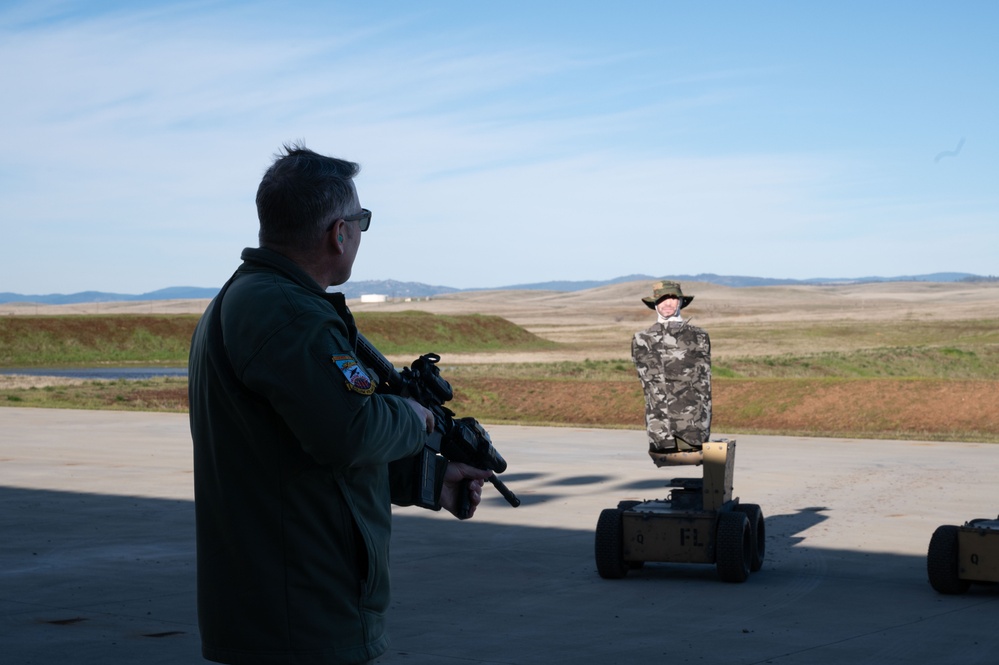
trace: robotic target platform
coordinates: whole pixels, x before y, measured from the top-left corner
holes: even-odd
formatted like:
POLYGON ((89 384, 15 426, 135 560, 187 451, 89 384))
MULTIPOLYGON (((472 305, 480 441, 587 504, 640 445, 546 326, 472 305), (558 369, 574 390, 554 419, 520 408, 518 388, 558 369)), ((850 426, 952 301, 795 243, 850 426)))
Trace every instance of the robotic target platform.
POLYGON ((668 481, 669 491, 665 498, 645 501, 628 500, 601 512, 597 525, 595 539, 595 558, 598 574, 607 579, 622 579, 629 570, 643 567, 646 562, 702 563, 716 564, 719 577, 726 582, 745 582, 751 573, 761 569, 765 555, 765 520, 759 504, 741 503, 733 488, 736 444, 734 440, 723 439, 704 443, 702 449, 658 455, 657 466, 664 467, 694 466, 703 469, 703 478, 674 478, 668 481))

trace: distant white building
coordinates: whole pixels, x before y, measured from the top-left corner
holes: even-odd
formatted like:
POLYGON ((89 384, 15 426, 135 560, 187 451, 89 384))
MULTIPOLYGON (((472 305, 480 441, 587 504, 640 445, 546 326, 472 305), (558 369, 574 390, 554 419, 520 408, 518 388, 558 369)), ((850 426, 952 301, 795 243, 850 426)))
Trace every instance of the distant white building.
POLYGON ((360 299, 361 303, 382 303, 388 301, 388 296, 381 294, 361 294, 360 299))

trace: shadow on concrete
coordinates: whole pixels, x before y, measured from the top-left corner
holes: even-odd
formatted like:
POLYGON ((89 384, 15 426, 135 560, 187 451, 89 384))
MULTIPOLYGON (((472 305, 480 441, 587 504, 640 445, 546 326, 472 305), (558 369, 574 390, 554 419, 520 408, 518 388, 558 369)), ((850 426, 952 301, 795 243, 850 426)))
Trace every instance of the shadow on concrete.
POLYGON ((0 488, 0 581, 0 640, 3 663, 198 662, 200 658, 195 602, 195 555, 193 502, 187 501, 10 488, 0 488))
POLYGON ((927 583, 924 557, 846 549, 809 548, 808 531, 836 520, 833 510, 805 505, 793 513, 767 516, 767 562, 743 584, 722 583, 711 565, 650 563, 619 580, 602 580, 596 573, 593 552, 596 511, 589 524, 567 515, 571 528, 539 528, 521 524, 455 523, 406 514, 396 520, 393 555, 395 598, 390 624, 395 646, 379 663, 634 663, 657 662, 777 663, 990 663, 999 641, 992 628, 999 588, 977 586, 963 596, 940 596, 927 583))
MULTIPOLYGON (((993 662, 999 643, 994 627, 997 588, 977 586, 963 596, 941 596, 928 587, 923 557, 808 546, 808 531, 837 517, 824 507, 804 506, 792 513, 767 516, 767 562, 744 584, 721 583, 712 565, 648 564, 619 581, 599 578, 593 559, 594 514, 572 509, 573 498, 553 491, 548 498, 526 493, 515 524, 489 522, 490 513, 513 510, 497 497, 487 498, 476 520, 461 523, 441 515, 408 510, 397 513, 393 543, 394 601, 389 620, 393 646, 379 663, 621 663, 630 662, 816 663, 993 662), (533 511, 551 521, 563 508, 548 503, 555 497, 566 506, 564 527, 532 526, 533 511)), ((200 663, 195 604, 194 505, 188 501, 0 488, 0 581, 0 638, 4 663, 200 663)), ((607 477, 597 475, 563 478, 561 486, 604 483, 607 477)))

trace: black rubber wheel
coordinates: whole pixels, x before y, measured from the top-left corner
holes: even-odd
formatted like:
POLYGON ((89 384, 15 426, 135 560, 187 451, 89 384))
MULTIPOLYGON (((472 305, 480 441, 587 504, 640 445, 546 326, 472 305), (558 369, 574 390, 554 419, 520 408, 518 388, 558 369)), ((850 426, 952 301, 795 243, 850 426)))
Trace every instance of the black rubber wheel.
POLYGON ((751 563, 750 568, 751 572, 756 572, 761 569, 765 558, 765 542, 766 534, 764 517, 760 506, 753 504, 737 504, 734 509, 735 510, 746 514, 750 527, 750 538, 754 546, 751 553, 751 563))
POLYGON ((607 579, 619 579, 625 577, 629 568, 623 557, 623 529, 622 510, 616 509, 604 509, 600 514, 597 525, 595 539, 595 558, 598 572, 601 577, 607 579))
POLYGON ((970 582, 959 578, 958 527, 949 525, 937 527, 931 538, 927 556, 927 572, 930 584, 938 592, 944 594, 962 594, 970 588, 970 582))
POLYGON ((753 547, 749 522, 745 513, 736 511, 721 512, 718 519, 716 538, 716 565, 719 576, 725 582, 742 583, 749 577, 753 547))

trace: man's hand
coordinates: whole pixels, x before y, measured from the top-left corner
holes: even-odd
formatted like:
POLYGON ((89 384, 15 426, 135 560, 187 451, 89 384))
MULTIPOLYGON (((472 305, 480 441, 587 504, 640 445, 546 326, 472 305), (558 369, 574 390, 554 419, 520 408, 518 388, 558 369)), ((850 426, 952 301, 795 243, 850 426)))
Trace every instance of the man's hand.
POLYGON ((449 462, 446 471, 440 498, 442 507, 446 509, 460 519, 468 519, 473 515, 477 506, 481 500, 481 491, 485 480, 493 475, 493 471, 478 469, 463 463, 449 462), (469 502, 467 515, 460 514, 463 495, 467 485, 468 503, 469 502))
POLYGON ((406 401, 409 405, 420 418, 423 419, 426 425, 426 430, 428 434, 434 431, 435 425, 435 419, 433 413, 418 402, 411 398, 406 397, 406 401))

